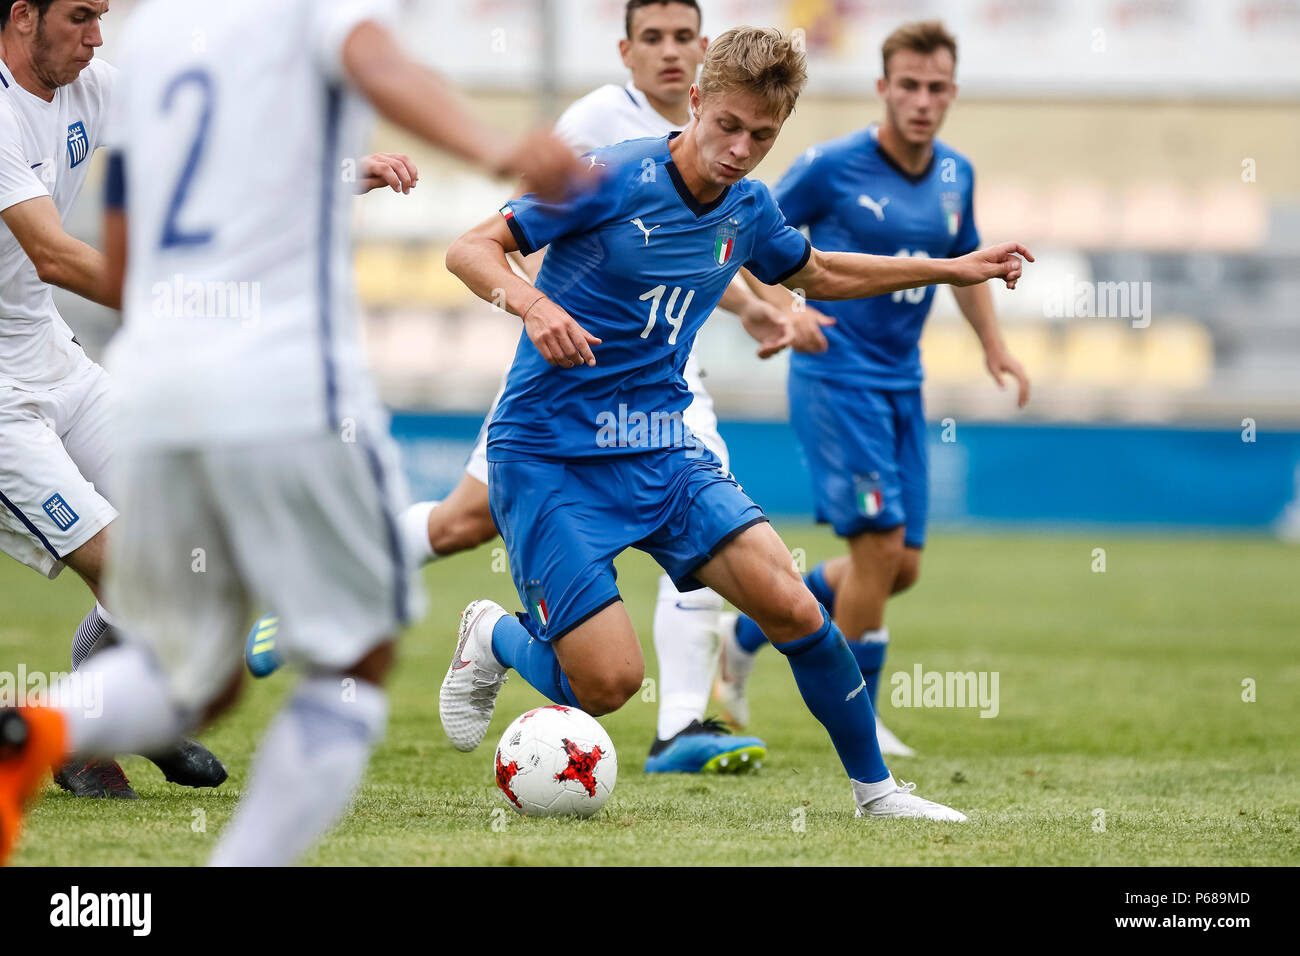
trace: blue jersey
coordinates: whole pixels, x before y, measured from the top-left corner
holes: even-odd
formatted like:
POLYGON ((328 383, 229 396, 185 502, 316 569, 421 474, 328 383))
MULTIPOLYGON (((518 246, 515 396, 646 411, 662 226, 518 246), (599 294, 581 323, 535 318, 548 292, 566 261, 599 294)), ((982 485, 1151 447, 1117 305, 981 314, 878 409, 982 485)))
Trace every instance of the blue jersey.
POLYGON ((743 178, 710 203, 700 204, 686 187, 668 151, 673 135, 632 140, 591 153, 604 175, 597 189, 559 204, 546 204, 532 194, 509 202, 501 211, 524 255, 549 246, 536 286, 603 343, 592 348, 598 365, 563 368, 549 365, 523 333, 488 435, 488 461, 601 458, 684 445, 681 415, 693 398, 682 375, 697 333, 742 265, 764 281, 775 284, 804 268, 812 249, 801 233, 787 225, 767 187, 743 178))
MULTIPOLYGON (((778 183, 773 192, 791 226, 808 228, 814 246, 821 251, 943 258, 963 255, 976 249, 980 242, 973 215, 973 167, 965 157, 936 140, 931 164, 916 177, 901 169, 879 146, 873 126, 806 151, 778 183)), ((791 372, 879 389, 916 388, 923 380, 918 341, 936 289, 930 286, 865 299, 809 303, 838 321, 824 330, 830 346, 825 353, 791 355, 791 372)))

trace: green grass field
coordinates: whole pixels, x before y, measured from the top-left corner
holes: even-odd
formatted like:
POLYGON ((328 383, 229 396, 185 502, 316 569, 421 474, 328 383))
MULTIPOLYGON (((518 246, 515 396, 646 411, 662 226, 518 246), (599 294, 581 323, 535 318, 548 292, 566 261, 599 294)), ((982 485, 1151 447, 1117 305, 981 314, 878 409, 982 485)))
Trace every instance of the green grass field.
MULTIPOLYGON (((592 820, 525 820, 504 809, 490 774, 494 742, 509 721, 541 699, 517 677, 506 687, 484 746, 470 756, 455 752, 442 734, 437 713, 437 689, 452 652, 458 612, 469 599, 488 596, 518 606, 508 575, 493 571, 492 546, 433 565, 425 575, 433 604, 430 618, 407 634, 392 688, 392 723, 351 813, 307 858, 307 863, 357 865, 500 864, 629 864, 1294 865, 1300 862, 1300 781, 1296 733, 1300 725, 1300 616, 1296 549, 1264 539, 1131 536, 1100 532, 1067 536, 941 535, 928 546, 920 586, 894 603, 888 618, 895 644, 884 671, 997 671, 1000 712, 982 719, 976 709, 895 709, 881 690, 884 720, 921 755, 890 762, 896 776, 918 783, 918 793, 966 811, 968 825, 854 820, 845 777, 821 728, 805 711, 783 658, 767 648, 751 683, 755 731, 771 750, 763 769, 744 777, 648 777, 640 771, 654 729, 655 705, 638 697, 604 721, 620 754, 619 784, 607 807, 592 820), (1093 548, 1106 549, 1106 572, 1093 573, 1093 548), (1255 681, 1255 702, 1243 702, 1243 680, 1255 681)), ((123 760, 141 801, 77 801, 51 787, 31 816, 15 863, 32 865, 199 864, 234 809, 257 739, 293 680, 284 672, 248 686, 242 705, 202 738, 228 763, 232 778, 216 792, 172 788, 140 757, 123 760)), ((86 590, 70 573, 51 585, 10 560, 0 563, 0 669, 65 670, 70 637, 89 604, 86 590)), ((655 676, 650 624, 658 569, 643 555, 628 553, 620 563, 620 583, 645 646, 648 677, 655 676)), ((792 548, 803 548, 810 564, 840 552, 829 532, 804 525, 777 525, 792 548)))

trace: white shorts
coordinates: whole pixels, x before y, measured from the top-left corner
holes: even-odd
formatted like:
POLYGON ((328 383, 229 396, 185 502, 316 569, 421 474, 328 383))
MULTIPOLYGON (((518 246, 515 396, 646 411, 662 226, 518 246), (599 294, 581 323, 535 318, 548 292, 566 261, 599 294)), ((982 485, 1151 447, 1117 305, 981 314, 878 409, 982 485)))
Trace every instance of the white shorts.
POLYGON ((82 367, 51 389, 29 390, 13 386, 0 386, 0 550, 51 579, 57 577, 64 567, 63 558, 83 545, 118 516, 107 498, 106 476, 110 465, 112 412, 109 376, 100 367, 87 359, 82 367))
POLYGON ((276 649, 285 660, 314 671, 336 672, 352 665, 424 611, 424 596, 413 575, 415 561, 403 551, 395 520, 407 500, 395 445, 389 437, 347 442, 334 435, 312 435, 256 444, 189 448, 120 448, 115 474, 122 514, 109 543, 108 602, 127 639, 148 645, 168 677, 174 701, 184 708, 202 708, 227 686, 241 664, 246 634, 254 608, 269 609, 281 617, 276 649))
MULTIPOLYGON (((684 372, 685 381, 694 399, 683 414, 683 422, 700 441, 721 459, 724 470, 729 471, 729 455, 727 447, 720 435, 712 398, 704 387, 698 363, 693 352, 689 357, 684 372)), ((466 473, 484 485, 488 484, 487 440, 488 427, 505 387, 504 378, 481 427, 476 444, 465 466, 466 473)))

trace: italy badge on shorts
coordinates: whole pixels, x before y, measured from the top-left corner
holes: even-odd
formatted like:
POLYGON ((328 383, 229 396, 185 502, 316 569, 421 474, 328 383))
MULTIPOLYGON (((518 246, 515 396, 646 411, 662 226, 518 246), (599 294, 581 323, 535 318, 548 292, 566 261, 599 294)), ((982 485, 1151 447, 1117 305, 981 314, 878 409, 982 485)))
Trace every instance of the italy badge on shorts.
POLYGON ((88 154, 88 138, 83 122, 79 121, 68 126, 67 145, 71 167, 75 167, 81 162, 85 160, 88 154))
POLYGON ((530 612, 543 628, 547 626, 548 620, 548 611, 540 582, 534 580, 526 585, 525 594, 530 612))
POLYGON ((883 509, 883 495, 880 489, 878 473, 873 473, 869 475, 854 475, 854 483, 855 501, 858 512, 865 517, 873 518, 880 514, 883 509))
POLYGON ((731 258, 734 248, 737 232, 737 221, 732 219, 725 223, 721 224, 716 232, 713 256, 715 263, 720 267, 724 266, 731 258))

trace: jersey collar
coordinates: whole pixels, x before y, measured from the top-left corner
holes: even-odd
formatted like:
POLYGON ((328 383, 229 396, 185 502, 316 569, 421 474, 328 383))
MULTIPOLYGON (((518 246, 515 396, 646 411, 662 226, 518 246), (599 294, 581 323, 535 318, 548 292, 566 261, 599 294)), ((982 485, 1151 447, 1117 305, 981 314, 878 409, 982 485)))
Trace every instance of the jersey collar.
MULTIPOLYGON (((687 186, 669 153, 665 166, 673 185, 683 202, 697 218, 701 217, 713 211, 721 205, 728 195, 731 188, 729 184, 716 199, 708 203, 703 204, 699 202, 687 186)), ((664 148, 667 154, 669 142, 681 133, 674 132, 667 135, 664 148)))
POLYGON ((664 116, 650 104, 646 95, 630 80, 624 85, 625 92, 636 108, 659 118, 674 129, 680 129, 673 121, 664 116))
POLYGON ((878 139, 878 124, 873 123, 869 126, 869 131, 876 150, 881 159, 891 168, 906 180, 914 185, 918 184, 928 178, 935 165, 938 153, 932 148, 931 156, 925 168, 918 174, 911 173, 898 164, 894 158, 883 148, 878 139))

